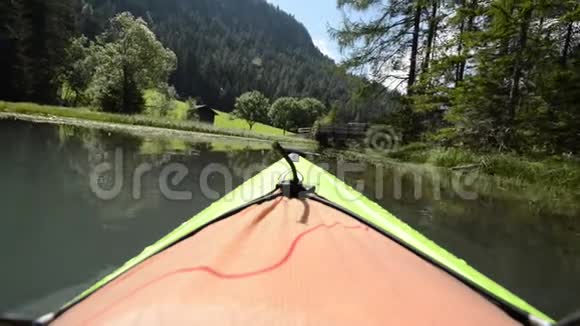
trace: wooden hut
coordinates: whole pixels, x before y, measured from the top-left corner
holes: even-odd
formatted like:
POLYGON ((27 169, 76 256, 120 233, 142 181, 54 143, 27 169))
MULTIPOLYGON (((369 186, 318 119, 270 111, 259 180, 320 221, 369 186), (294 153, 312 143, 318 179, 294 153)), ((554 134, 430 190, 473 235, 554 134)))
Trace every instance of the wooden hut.
POLYGON ((198 118, 199 116, 199 121, 210 124, 214 124, 217 113, 212 109, 206 105, 200 105, 196 106, 194 111, 197 115, 198 118))

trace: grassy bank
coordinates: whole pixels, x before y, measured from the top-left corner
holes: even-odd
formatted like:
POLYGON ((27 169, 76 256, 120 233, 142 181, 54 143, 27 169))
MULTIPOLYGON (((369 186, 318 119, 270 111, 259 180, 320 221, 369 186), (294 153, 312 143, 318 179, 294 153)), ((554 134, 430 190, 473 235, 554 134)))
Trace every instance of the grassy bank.
MULTIPOLYGON (((215 119, 215 126, 221 128, 241 130, 250 130, 248 124, 246 120, 240 119, 228 113, 217 111, 217 115, 215 119)), ((292 136, 293 134, 289 132, 285 132, 281 129, 260 123, 256 123, 253 127, 252 131, 259 133, 268 135, 281 136, 292 136)))
MULTIPOLYGON (((236 117, 229 113, 214 110, 217 114, 215 118, 214 126, 221 129, 246 131, 271 136, 292 136, 293 134, 266 124, 256 123, 251 130, 247 121, 236 117)), ((172 120, 187 120, 189 105, 182 101, 174 100, 169 103, 169 108, 166 114, 166 117, 172 120)), ((159 117, 159 112, 153 108, 156 101, 155 99, 163 95, 154 90, 148 90, 144 93, 144 97, 147 109, 147 116, 159 117)))
POLYGON ((216 127, 216 126, 195 121, 188 121, 155 117, 143 115, 127 115, 107 113, 85 108, 70 108, 33 104, 35 103, 16 103, 0 101, 0 112, 12 113, 48 117, 52 116, 100 122, 138 126, 162 128, 167 129, 215 134, 261 140, 274 141, 281 141, 287 143, 311 143, 311 141, 295 137, 275 135, 269 135, 245 130, 224 128, 216 127))
POLYGON ((488 175, 508 178, 518 182, 534 184, 541 184, 578 191, 580 187, 580 163, 570 158, 557 157, 531 158, 509 153, 477 153, 465 149, 432 147, 427 144, 417 143, 406 146, 395 152, 390 153, 386 156, 401 161, 430 164, 435 166, 460 170, 477 170, 488 175))
MULTIPOLYGON (((577 217, 580 212, 580 163, 571 159, 557 158, 532 159, 511 154, 488 154, 476 153, 460 149, 431 147, 425 144, 412 144, 392 153, 388 153, 366 150, 326 150, 322 153, 330 159, 337 156, 348 161, 363 161, 373 164, 378 164, 395 167, 416 175, 426 176, 428 181, 430 176, 437 175, 441 177, 442 182, 454 180, 452 175, 457 173, 464 176, 476 177, 471 184, 470 191, 475 191, 483 198, 520 201, 528 205, 532 212, 539 216, 545 213, 567 217, 577 217)), ((447 185, 451 190, 453 185, 447 185)))
POLYGON ((388 153, 378 151, 362 150, 329 151, 329 155, 337 155, 349 160, 361 160, 374 163, 410 163, 443 168, 459 172, 476 172, 487 181, 493 179, 492 183, 507 191, 530 192, 543 192, 542 197, 558 199, 565 197, 576 201, 580 200, 580 162, 572 158, 556 157, 531 158, 508 153, 478 153, 464 149, 454 148, 443 148, 421 143, 415 143, 403 147, 396 151, 388 153))

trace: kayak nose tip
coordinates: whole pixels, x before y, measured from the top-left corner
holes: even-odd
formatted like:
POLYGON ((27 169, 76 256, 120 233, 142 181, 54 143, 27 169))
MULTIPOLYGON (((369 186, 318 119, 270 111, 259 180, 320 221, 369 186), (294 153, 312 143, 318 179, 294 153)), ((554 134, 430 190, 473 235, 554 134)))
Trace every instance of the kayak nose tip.
POLYGON ((297 153, 291 152, 288 156, 291 161, 295 163, 298 163, 300 159, 300 155, 297 153))

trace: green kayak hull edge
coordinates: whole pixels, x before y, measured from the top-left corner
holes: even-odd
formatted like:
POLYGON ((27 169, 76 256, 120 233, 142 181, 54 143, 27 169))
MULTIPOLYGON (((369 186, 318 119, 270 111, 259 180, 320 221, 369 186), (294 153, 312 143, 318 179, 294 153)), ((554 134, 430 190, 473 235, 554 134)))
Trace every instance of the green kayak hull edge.
MULTIPOLYGON (((303 183, 308 186, 314 186, 317 194, 340 206, 357 214, 371 224, 396 237, 401 241, 469 281, 508 303, 536 317, 549 322, 554 322, 551 318, 506 289, 480 273, 463 260, 453 255, 415 230, 375 203, 331 174, 302 157, 296 164, 297 171, 303 176, 303 183)), ((149 258, 167 248, 185 236, 198 230, 227 212, 240 207, 271 192, 279 183, 281 179, 287 179, 290 174, 290 168, 284 160, 280 160, 243 184, 186 222, 154 244, 146 248, 137 256, 127 262, 121 267, 95 284, 66 305, 68 306, 92 294, 111 281, 149 258)))

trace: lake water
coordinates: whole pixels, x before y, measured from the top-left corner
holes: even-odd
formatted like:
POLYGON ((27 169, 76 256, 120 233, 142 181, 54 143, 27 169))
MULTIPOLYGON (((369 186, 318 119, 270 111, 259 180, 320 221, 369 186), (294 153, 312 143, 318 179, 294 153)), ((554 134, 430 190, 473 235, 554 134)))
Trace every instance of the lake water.
MULTIPOLYGON (((218 197, 279 158, 269 150, 269 144, 226 140, 217 137, 211 141, 153 139, 103 131, 0 120, 0 285, 0 313, 33 318, 57 308, 210 204, 218 197), (191 197, 181 201, 158 184, 160 177, 171 164, 187 167, 188 175, 176 186, 171 185, 171 190, 192 193, 191 197), (107 168, 112 161, 119 170, 119 180, 112 175, 91 180, 94 170, 107 168), (209 167, 226 168, 231 176, 231 185, 216 174, 204 175, 209 167), (134 183, 136 170, 142 172, 141 183, 134 183)), ((365 164, 347 168, 360 171, 346 173, 346 181, 354 186, 365 183, 362 192, 436 242, 467 261, 479 270, 552 316, 559 317, 580 308, 580 217, 576 211, 556 205, 538 206, 523 198, 491 188, 471 199, 469 188, 460 191, 454 185, 451 175, 441 174, 441 187, 434 186, 430 172, 400 171, 399 167, 380 167, 365 164), (423 184, 416 184, 417 175, 423 184)), ((336 160, 318 158, 317 162, 336 174, 341 172, 336 160)))

